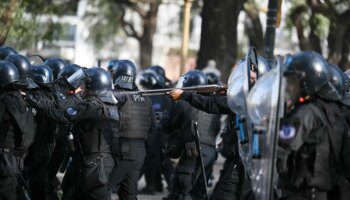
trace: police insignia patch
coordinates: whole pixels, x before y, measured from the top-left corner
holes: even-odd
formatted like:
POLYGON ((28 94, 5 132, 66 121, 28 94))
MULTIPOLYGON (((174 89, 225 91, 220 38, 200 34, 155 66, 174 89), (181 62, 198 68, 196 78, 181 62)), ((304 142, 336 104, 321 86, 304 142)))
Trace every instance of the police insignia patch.
POLYGON ((291 139, 295 137, 296 133, 295 127, 288 125, 282 125, 282 126, 279 132, 279 135, 281 139, 291 139))
POLYGON ((77 111, 73 108, 68 108, 66 111, 68 115, 73 116, 77 114, 77 111))

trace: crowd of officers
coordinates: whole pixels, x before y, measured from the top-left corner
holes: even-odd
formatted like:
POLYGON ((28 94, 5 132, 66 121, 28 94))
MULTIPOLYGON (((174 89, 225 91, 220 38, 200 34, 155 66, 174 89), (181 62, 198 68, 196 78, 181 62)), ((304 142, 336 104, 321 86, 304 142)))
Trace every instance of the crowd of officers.
MULTIPOLYGON (((68 64, 60 58, 51 58, 40 64, 31 64, 27 58, 8 46, 2 46, 0 53, 0 199, 12 200, 19 199, 111 199, 111 193, 115 192, 121 200, 137 199, 137 184, 141 176, 145 174, 146 186, 139 192, 151 194, 163 191, 162 176, 167 183, 169 195, 163 199, 169 200, 206 199, 206 185, 201 168, 203 164, 205 171, 205 177, 209 179, 219 152, 226 159, 218 181, 209 198, 213 200, 254 199, 249 177, 240 158, 237 132, 236 115, 230 110, 225 93, 198 94, 194 92, 175 90, 166 95, 148 97, 140 94, 138 89, 159 89, 172 87, 172 83, 166 78, 164 69, 158 66, 150 67, 137 76, 135 64, 128 60, 111 60, 106 70, 96 67, 84 68, 75 64, 68 64), (224 131, 220 130, 220 115, 227 115, 224 131), (216 140, 219 133, 222 139, 221 149, 216 148, 216 140), (59 171, 65 173, 61 185, 56 176, 59 171), (202 161, 198 159, 199 150, 195 139, 199 139, 202 161), (64 195, 60 198, 57 193, 60 187, 64 195), (197 130, 200 138, 195 138, 197 130)), ((341 103, 348 91, 348 77, 336 67, 338 74, 331 77, 324 75, 330 67, 318 54, 301 53, 290 57, 288 61, 289 99, 289 111, 280 134, 282 138, 280 146, 285 156, 278 159, 279 187, 283 191, 277 199, 349 199, 348 173, 350 164, 346 158, 350 154, 345 147, 349 145, 347 123, 347 109, 341 103), (332 100, 326 98, 335 96, 322 86, 327 84, 335 88, 342 99, 332 100), (295 134, 291 137, 290 130, 294 130, 295 134)), ((206 74, 198 70, 191 70, 182 76, 178 83, 178 87, 183 87, 212 84, 221 84, 214 72, 206 74)), ((251 80, 254 84, 258 70, 267 70, 271 68, 263 58, 259 58, 265 66, 251 66, 251 80)))

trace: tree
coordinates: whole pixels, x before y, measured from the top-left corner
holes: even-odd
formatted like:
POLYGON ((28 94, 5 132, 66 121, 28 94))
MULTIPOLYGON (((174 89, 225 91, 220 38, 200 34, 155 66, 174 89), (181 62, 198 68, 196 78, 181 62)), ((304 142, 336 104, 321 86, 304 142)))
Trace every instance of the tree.
POLYGON ((248 0, 244 5, 244 13, 245 11, 247 17, 244 23, 245 31, 248 37, 249 41, 249 46, 254 47, 255 47, 258 53, 261 54, 263 50, 264 44, 264 32, 259 15, 260 10, 259 5, 254 1, 256 0, 248 0))
POLYGON ((116 0, 116 2, 122 5, 122 15, 120 18, 120 22, 125 33, 129 36, 134 38, 139 41, 140 59, 140 64, 141 68, 149 67, 152 63, 153 39, 153 37, 156 31, 157 23, 157 19, 158 11, 161 0, 146 0, 142 1, 122 0, 116 0), (137 13, 141 17, 142 21, 142 33, 137 32, 135 26, 130 22, 126 21, 125 16, 125 12, 126 8, 130 9, 137 13), (148 9, 144 8, 148 7, 148 9))
MULTIPOLYGON (((109 40, 119 32, 120 27, 126 35, 135 39, 139 42, 140 67, 143 68, 150 66, 152 63, 153 39, 157 26, 157 21, 158 9, 162 1, 160 0, 116 0, 112 1, 106 0, 91 0, 91 3, 99 8, 97 13, 93 14, 92 16, 100 18, 89 28, 93 34, 93 38, 97 43, 101 45, 109 40), (128 21, 126 15, 128 11, 135 13, 139 16, 141 22, 142 30, 138 31, 134 21, 128 21)), ((92 13, 87 14, 91 16, 92 13)))
POLYGON ((45 0, 1 0, 0 17, 1 27, 0 34, 0 45, 8 44, 18 49, 24 49, 28 50, 35 49, 38 41, 50 42, 59 37, 62 30, 61 25, 50 20, 43 22, 39 20, 40 16, 45 15, 54 15, 59 16, 65 14, 75 14, 78 0, 68 0, 57 2, 59 1, 45 0))
POLYGON ((350 68, 349 54, 350 40, 350 2, 347 0, 327 0, 323 1, 315 0, 292 0, 292 8, 288 14, 288 23, 289 28, 295 27, 299 41, 299 46, 301 50, 312 50, 324 54, 322 46, 324 46, 326 41, 328 42, 328 55, 323 55, 332 63, 338 65, 343 69, 350 68))
POLYGON ((223 75, 223 81, 228 80, 227 79, 234 64, 235 64, 237 52, 237 31, 238 17, 243 7, 245 0, 228 0, 222 1, 204 0, 204 3, 201 15, 202 17, 202 25, 200 47, 198 54, 197 65, 198 68, 201 69, 205 67, 208 61, 212 59, 216 61, 218 67, 221 71, 223 75))
POLYGON ((18 10, 19 6, 19 2, 16 0, 11 0, 7 1, 1 1, 2 6, 0 10, 0 26, 2 27, 0 30, 0 46, 4 44, 9 34, 11 26, 12 26, 13 22, 17 16, 16 17, 16 13, 18 10))

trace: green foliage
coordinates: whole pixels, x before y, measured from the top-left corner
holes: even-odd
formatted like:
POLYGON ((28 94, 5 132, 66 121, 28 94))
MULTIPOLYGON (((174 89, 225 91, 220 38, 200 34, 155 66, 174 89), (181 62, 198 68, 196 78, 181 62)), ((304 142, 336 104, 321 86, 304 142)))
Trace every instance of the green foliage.
POLYGON ((321 14, 315 14, 313 18, 309 20, 312 20, 312 23, 317 24, 316 31, 315 29, 315 34, 320 38, 326 38, 327 34, 328 35, 330 24, 330 20, 328 18, 321 14))
POLYGON ((307 11, 307 5, 305 0, 292 0, 291 3, 292 6, 291 7, 289 11, 287 11, 286 16, 287 14, 286 21, 286 28, 291 31, 294 26, 293 21, 292 19, 293 15, 302 15, 301 18, 302 18, 302 22, 301 22, 303 27, 306 28, 308 27, 308 23, 309 17, 307 14, 308 13, 301 13, 298 11, 302 8, 305 8, 307 11))
POLYGON ((119 33, 120 27, 121 8, 119 4, 113 1, 105 0, 89 0, 88 4, 92 7, 99 9, 94 9, 88 10, 85 14, 84 19, 89 28, 89 35, 88 39, 94 43, 96 48, 98 49, 102 47, 107 43, 114 41, 115 35, 119 33))
MULTIPOLYGON (((12 11, 12 21, 7 24, 10 29, 9 30, 5 43, 12 46, 17 49, 22 50, 22 49, 29 50, 36 50, 36 45, 39 40, 45 43, 50 43, 54 40, 59 39, 64 33, 63 26, 65 25, 53 21, 49 19, 43 22, 39 20, 40 16, 45 15, 54 15, 58 16, 65 15, 75 15, 77 8, 77 0, 54 1, 42 0, 12 0, 17 1, 18 7, 12 11)), ((2 7, 3 10, 7 8, 2 7)))

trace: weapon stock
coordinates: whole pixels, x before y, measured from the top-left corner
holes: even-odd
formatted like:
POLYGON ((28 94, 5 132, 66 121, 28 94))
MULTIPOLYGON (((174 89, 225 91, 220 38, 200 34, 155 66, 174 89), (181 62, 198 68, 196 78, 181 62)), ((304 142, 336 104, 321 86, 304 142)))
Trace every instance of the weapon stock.
POLYGON ((227 86, 222 85, 218 85, 212 84, 214 85, 202 85, 189 87, 177 88, 156 89, 150 90, 143 90, 136 92, 144 96, 153 96, 166 95, 173 90, 178 89, 184 90, 187 91, 193 91, 197 93, 214 93, 225 91, 227 90, 227 86))

